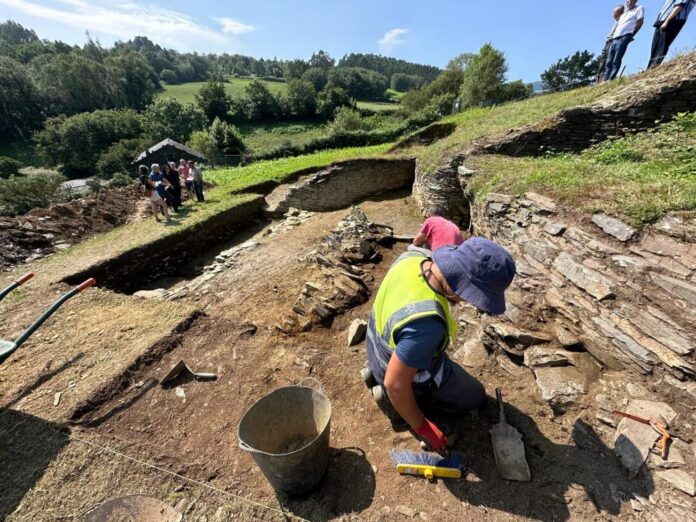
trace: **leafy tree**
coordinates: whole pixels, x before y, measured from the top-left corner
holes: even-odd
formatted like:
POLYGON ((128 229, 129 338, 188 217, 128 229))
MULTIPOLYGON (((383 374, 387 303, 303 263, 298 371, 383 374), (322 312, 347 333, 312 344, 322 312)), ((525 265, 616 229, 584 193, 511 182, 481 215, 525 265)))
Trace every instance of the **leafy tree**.
POLYGON ((0 40, 3 40, 9 44, 13 45, 30 43, 40 41, 37 35, 33 30, 25 28, 20 24, 11 20, 8 20, 0 25, 0 40))
POLYGON ((200 152, 210 158, 214 154, 218 152, 215 141, 212 139, 210 131, 200 130, 192 133, 187 145, 195 150, 200 152))
POLYGON ((252 80, 245 88, 245 115, 250 120, 265 120, 274 118, 278 115, 280 107, 277 100, 262 81, 256 80, 252 80))
POLYGON ((164 69, 159 73, 160 80, 167 83, 172 85, 180 83, 176 72, 170 69, 164 69))
POLYGON ((0 136, 16 138, 25 137, 33 130, 40 126, 41 118, 40 102, 32 81, 25 67, 21 64, 7 57, 0 56, 0 136))
POLYGON ((317 93, 313 84, 305 80, 292 80, 287 83, 287 89, 286 94, 288 102, 288 107, 291 115, 302 117, 313 117, 316 111, 317 99, 317 93))
POLYGON ((25 213, 35 208, 47 207, 55 196, 61 184, 66 178, 55 172, 45 171, 39 173, 22 176, 12 176, 7 179, 0 179, 0 213, 11 216, 25 213))
POLYGON ((388 78, 397 73, 419 76, 423 79, 423 83, 430 83, 443 71, 437 67, 429 65, 423 65, 405 61, 400 59, 373 54, 351 53, 343 57, 338 63, 338 67, 360 67, 378 72, 388 78))
POLYGON ((0 178, 6 179, 11 176, 15 176, 19 175, 19 171, 22 166, 20 162, 12 158, 0 156, 0 178))
POLYGON ((335 61, 329 54, 322 50, 317 51, 319 52, 313 53, 308 63, 310 67, 331 68, 335 65, 335 61))
POLYGON ((151 145, 150 141, 142 138, 132 138, 120 140, 110 146, 107 150, 100 154, 99 158, 96 163, 96 170, 97 176, 103 179, 110 179, 119 174, 135 175, 135 170, 132 162, 139 153, 146 149, 151 145))
POLYGON ((330 134, 339 134, 348 132, 365 131, 369 130, 369 127, 358 111, 350 107, 344 106, 336 108, 334 119, 329 126, 329 130, 330 134))
POLYGON ((482 46, 478 54, 471 59, 467 67, 463 72, 463 78, 461 88, 462 107, 476 106, 494 103, 500 100, 507 67, 506 61, 503 53, 494 48, 491 44, 487 43, 482 46))
POLYGON ((156 142, 169 138, 184 144, 194 131, 204 129, 206 122, 206 117, 202 110, 190 103, 185 105, 174 98, 163 98, 159 97, 143 112, 143 128, 145 136, 156 142))
POLYGON ((44 105, 49 115, 62 114, 70 115, 82 112, 87 112, 105 108, 113 108, 126 105, 121 87, 113 81, 105 64, 73 52, 68 54, 50 55, 42 55, 31 61, 30 66, 38 93, 44 101, 44 105))
POLYGON ((401 99, 401 105, 404 110, 410 113, 416 113, 422 111, 432 111, 442 115, 451 113, 454 100, 459 94, 463 78, 463 71, 458 68, 448 68, 443 71, 433 82, 423 88, 407 92, 401 99), (450 106, 444 108, 448 102, 450 106))
POLYGON ((334 115, 337 108, 342 106, 355 107, 355 102, 344 88, 328 86, 319 93, 317 100, 317 111, 323 118, 328 119, 333 118, 334 115))
POLYGON ((357 67, 342 67, 332 69, 329 73, 329 85, 345 89, 351 97, 358 99, 369 99, 378 100, 384 98, 384 94, 388 86, 387 80, 384 76, 377 72, 357 67))
POLYGON ((145 58, 135 52, 128 52, 106 58, 104 62, 109 70, 110 81, 115 83, 123 93, 125 106, 131 108, 142 110, 153 101, 156 91, 160 86, 156 74, 145 58))
POLYGON ((231 106, 231 100, 225 89, 224 83, 211 80, 204 84, 195 96, 197 104, 207 117, 208 121, 212 123, 215 118, 226 119, 231 106))
POLYGON ((283 66, 283 76, 286 80, 297 79, 301 78, 304 73, 309 67, 308 63, 305 61, 300 59, 296 59, 286 62, 283 66))
POLYGON ((401 73, 396 73, 391 76, 390 83, 391 89, 402 92, 409 91, 420 87, 424 81, 422 77, 414 75, 409 75, 401 73))
POLYGON ((143 129, 141 116, 135 111, 127 109, 125 110, 99 110, 89 113, 82 113, 70 117, 60 116, 48 119, 43 130, 34 135, 37 146, 37 152, 51 165, 61 165, 62 172, 69 177, 83 177, 94 173, 95 165, 100 155, 114 143, 120 140, 139 137, 143 129))
POLYGON ((471 61, 476 55, 475 53, 463 53, 449 60, 446 69, 453 69, 462 71, 466 69, 471 61))
POLYGON ((301 79, 312 83, 314 87, 317 92, 322 90, 326 85, 328 81, 328 69, 315 67, 307 69, 302 75, 301 79))
POLYGON ((527 98, 533 94, 533 88, 531 84, 526 84, 520 80, 502 84, 500 97, 498 101, 504 102, 518 100, 527 98))
POLYGON ((598 68, 598 58, 585 49, 559 60, 552 65, 541 74, 541 78, 545 89, 552 90, 567 90, 587 85, 594 79, 598 68))
POLYGON ((238 129, 233 125, 216 118, 211 126, 209 135, 216 150, 221 153, 232 155, 240 154, 246 150, 246 146, 238 129))

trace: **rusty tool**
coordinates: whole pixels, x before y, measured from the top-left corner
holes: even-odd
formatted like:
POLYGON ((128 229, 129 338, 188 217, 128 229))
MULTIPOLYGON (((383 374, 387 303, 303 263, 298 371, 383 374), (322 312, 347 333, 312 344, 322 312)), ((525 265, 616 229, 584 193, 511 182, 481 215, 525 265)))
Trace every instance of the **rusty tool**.
POLYGON ((661 458, 666 461, 669 451, 669 446, 671 442, 672 436, 668 430, 668 425, 660 420, 645 418, 622 411, 614 410, 611 414, 624 417, 650 426, 661 436, 655 441, 655 446, 660 450, 661 458))

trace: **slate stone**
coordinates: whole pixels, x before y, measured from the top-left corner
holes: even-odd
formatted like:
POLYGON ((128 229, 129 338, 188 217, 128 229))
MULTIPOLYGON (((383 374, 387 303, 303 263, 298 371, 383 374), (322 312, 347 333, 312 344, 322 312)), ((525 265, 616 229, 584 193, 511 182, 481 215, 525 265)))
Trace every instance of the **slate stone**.
POLYGON ((653 282, 669 293, 678 298, 686 301, 690 304, 696 306, 696 286, 686 282, 660 274, 652 273, 650 275, 653 282))
POLYGON ((504 194, 494 193, 488 193, 486 200, 489 203, 500 203, 506 205, 510 205, 512 202, 512 196, 504 194))
POLYGON ((562 325, 559 324, 556 328, 555 333, 558 340, 561 345, 566 347, 575 346, 580 343, 579 339, 569 330, 562 325))
POLYGON ((464 366, 468 367, 477 368, 484 366, 488 358, 488 353, 485 347, 481 341, 477 339, 472 339, 465 342, 462 348, 461 348, 454 353, 455 359, 464 366))
POLYGON ((551 221, 547 221, 543 227, 544 231, 553 236, 558 236, 562 235, 565 231, 567 227, 565 224, 560 223, 551 221))
POLYGON ((684 336, 679 333, 675 328, 639 308, 630 307, 625 305, 621 309, 622 313, 635 327, 673 351, 681 355, 688 355, 693 351, 694 347, 693 343, 684 336))
POLYGON ((571 361, 565 352, 567 351, 542 346, 533 346, 524 352, 524 365, 530 368, 552 367, 569 366, 571 361))
POLYGON ((551 199, 545 196, 532 192, 527 192, 525 195, 526 199, 531 200, 539 210, 544 211, 548 213, 553 213, 556 207, 555 202, 551 199))
POLYGON ((593 215, 592 221, 606 233, 614 237, 620 241, 625 242, 633 238, 638 231, 619 220, 601 213, 593 215))
POLYGON ((623 351, 625 355, 629 357, 645 369, 649 369, 653 360, 650 352, 629 335, 619 328, 615 323, 605 316, 591 318, 593 323, 594 322, 610 340, 613 344, 623 351))
POLYGON ((553 262, 553 266, 563 275, 577 286, 584 290, 598 300, 601 300, 615 296, 615 292, 612 284, 607 278, 576 261, 571 255, 565 252, 561 252, 553 262))
POLYGON ((653 225, 653 228, 673 237, 692 242, 696 241, 696 219, 686 219, 680 216, 673 214, 668 214, 653 225))
MULTIPOLYGON (((644 464, 657 438, 656 432, 648 425, 626 418, 622 418, 619 423, 615 434, 614 445, 615 453, 627 470, 629 478, 633 478, 644 464)), ((624 411, 646 418, 657 418, 661 417, 669 424, 676 418, 676 413, 668 404, 661 402, 635 399, 629 402, 624 411)))
POLYGON ((540 263, 549 263, 559 250, 555 246, 545 242, 532 239, 523 243, 522 248, 524 252, 540 263))
POLYGON ((657 472, 657 476, 673 485, 677 489, 691 496, 696 496, 696 483, 693 476, 683 470, 673 469, 669 469, 669 470, 657 472))
POLYGON ((459 176, 469 177, 474 175, 477 171, 467 168, 468 167, 462 165, 457 168, 457 172, 459 176))
POLYGON ((671 443, 667 457, 664 461, 661 456, 653 453, 651 459, 651 465, 657 468, 668 469, 674 469, 685 465, 685 461, 679 449, 673 444, 671 443))
POLYGON ((612 260, 618 267, 626 268, 630 270, 641 271, 647 268, 650 264, 640 257, 635 256, 617 255, 612 256, 612 260))
POLYGON ((365 338, 367 327, 367 322, 361 319, 355 319, 351 324, 349 328, 347 346, 352 346, 361 342, 365 338))
POLYGON ((539 367, 533 369, 536 379, 536 383, 540 390, 542 399, 547 401, 554 410, 558 412, 563 412, 578 399, 578 397, 586 392, 586 383, 585 378, 581 372, 572 366, 565 366, 561 367, 539 367))
POLYGON ((665 256, 677 256, 681 257, 689 255, 689 250, 690 246, 687 244, 676 240, 668 236, 660 234, 647 234, 641 241, 640 245, 643 249, 658 255, 665 256))
POLYGON ((537 344, 547 343, 551 341, 551 337, 544 332, 535 332, 522 330, 511 325, 500 323, 492 323, 486 327, 486 332, 495 334, 507 343, 517 347, 522 348, 537 344))

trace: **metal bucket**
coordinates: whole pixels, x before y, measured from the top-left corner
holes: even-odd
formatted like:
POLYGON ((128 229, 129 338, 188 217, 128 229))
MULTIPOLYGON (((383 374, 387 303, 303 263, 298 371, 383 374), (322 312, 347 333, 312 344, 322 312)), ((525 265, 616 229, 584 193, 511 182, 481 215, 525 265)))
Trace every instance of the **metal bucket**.
POLYGON ((331 404, 319 382, 312 378, 301 381, 298 385, 283 387, 275 390, 262 398, 249 408, 240 421, 238 428, 239 447, 249 452, 267 479, 275 489, 290 495, 305 493, 315 486, 322 477, 328 464, 331 409, 331 404), (320 391, 301 385, 309 379, 319 383, 320 391))

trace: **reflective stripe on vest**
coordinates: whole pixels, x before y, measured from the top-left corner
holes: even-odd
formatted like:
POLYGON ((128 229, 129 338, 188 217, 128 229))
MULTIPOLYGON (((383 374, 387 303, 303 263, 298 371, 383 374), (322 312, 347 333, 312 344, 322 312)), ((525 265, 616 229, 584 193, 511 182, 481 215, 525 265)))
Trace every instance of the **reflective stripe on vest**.
POLYGON ((367 337, 368 344, 385 372, 389 362, 390 354, 396 347, 394 335, 397 331, 411 321, 426 317, 439 317, 447 326, 447 334, 443 342, 434 355, 436 365, 426 370, 419 370, 414 377, 414 382, 421 383, 433 380, 438 387, 441 383, 444 371, 444 360, 441 356, 452 338, 456 335, 458 325, 449 314, 449 306, 445 298, 431 289, 421 275, 421 262, 427 258, 420 252, 409 251, 400 256, 389 270, 377 294, 368 326, 367 337))

